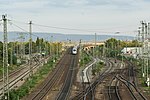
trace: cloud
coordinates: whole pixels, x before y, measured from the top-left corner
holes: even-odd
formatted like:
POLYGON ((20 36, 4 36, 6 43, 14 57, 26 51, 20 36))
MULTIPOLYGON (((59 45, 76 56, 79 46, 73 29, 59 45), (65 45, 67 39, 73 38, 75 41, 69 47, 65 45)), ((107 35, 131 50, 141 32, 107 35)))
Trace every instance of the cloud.
POLYGON ((7 9, 10 10, 14 10, 12 9, 19 10, 28 10, 26 11, 33 10, 37 10, 45 8, 47 9, 54 8, 68 8, 66 9, 71 8, 78 9, 79 7, 82 8, 88 7, 88 8, 92 7, 104 9, 103 8, 115 9, 120 10, 131 10, 140 9, 144 7, 144 5, 150 5, 150 2, 147 0, 6 0, 4 1, 0 4, 0 6, 2 9, 3 10, 7 9))
POLYGON ((30 13, 39 12, 37 11, 44 7, 45 4, 47 4, 47 1, 33 0, 11 0, 13 1, 9 0, 7 0, 2 4, 0 4, 1 10, 0 11, 3 12, 9 12, 7 13, 12 12, 16 12, 20 13, 23 12, 27 12, 29 13, 32 12, 30 13))
POLYGON ((104 6, 109 5, 121 7, 123 6, 125 7, 126 5, 126 7, 139 5, 139 4, 143 3, 147 3, 146 1, 140 0, 45 0, 48 1, 49 6, 54 6, 58 7, 58 6, 62 7, 67 6, 65 7, 69 6, 67 7, 83 6, 104 6))
MULTIPOLYGON (((29 20, 33 20, 33 22, 52 26, 67 27, 71 28, 90 29, 105 29, 104 31, 108 31, 107 29, 109 29, 109 31, 115 31, 120 26, 125 26, 127 27, 120 28, 117 30, 123 31, 135 30, 138 26, 137 26, 140 20, 150 20, 149 15, 150 17, 149 10, 150 2, 147 0, 5 0, 1 0, 4 1, 0 3, 0 14, 7 13, 9 14, 7 15, 11 15, 14 19, 19 20, 23 22, 28 22, 29 20)), ((47 31, 57 32, 55 31, 63 32, 68 32, 69 34, 69 31, 64 30, 44 29, 47 31)), ((38 31, 41 29, 33 29, 38 31)))

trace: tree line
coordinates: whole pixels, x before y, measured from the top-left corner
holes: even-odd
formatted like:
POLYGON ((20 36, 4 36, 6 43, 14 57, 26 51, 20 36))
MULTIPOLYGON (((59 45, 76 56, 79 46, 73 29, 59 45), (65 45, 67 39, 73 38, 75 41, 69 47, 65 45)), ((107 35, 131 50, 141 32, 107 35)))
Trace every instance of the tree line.
MULTIPOLYGON (((29 53, 29 42, 21 42, 15 41, 13 42, 9 42, 8 45, 8 64, 10 65, 17 66, 18 64, 18 60, 22 61, 21 62, 22 64, 25 59, 26 61, 25 55, 28 55, 29 53)), ((36 41, 32 41, 32 50, 31 48, 32 54, 39 54, 44 53, 46 55, 55 55, 53 54, 59 55, 61 53, 62 47, 62 43, 60 42, 51 42, 47 41, 42 38, 37 37, 36 41)), ((2 73, 3 57, 3 42, 0 41, 0 74, 2 73)))

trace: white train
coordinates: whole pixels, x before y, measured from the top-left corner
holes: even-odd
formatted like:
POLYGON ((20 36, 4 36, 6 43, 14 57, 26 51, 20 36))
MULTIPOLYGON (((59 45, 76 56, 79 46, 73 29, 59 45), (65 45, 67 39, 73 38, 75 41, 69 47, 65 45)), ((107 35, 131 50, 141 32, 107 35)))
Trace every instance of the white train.
POLYGON ((74 46, 72 49, 72 54, 76 55, 77 53, 78 46, 74 46))

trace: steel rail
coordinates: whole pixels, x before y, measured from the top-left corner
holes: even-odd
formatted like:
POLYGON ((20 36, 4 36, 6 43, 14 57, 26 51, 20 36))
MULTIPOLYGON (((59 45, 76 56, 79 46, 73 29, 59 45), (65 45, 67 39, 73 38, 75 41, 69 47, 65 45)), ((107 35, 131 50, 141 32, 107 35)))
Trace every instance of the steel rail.
MULTIPOLYGON (((68 56, 67 55, 66 53, 61 59, 59 63, 60 65, 55 71, 51 77, 51 78, 46 81, 46 84, 45 82, 41 89, 39 89, 39 91, 35 94, 37 95, 35 95, 30 99, 33 100, 42 100, 46 95, 52 88, 60 77, 63 72, 63 70, 69 62, 69 59, 66 63, 65 61, 65 64, 63 64, 64 62, 63 63, 64 59, 68 56)), ((68 49, 67 54, 69 51, 68 49)))
MULTIPOLYGON (((104 70, 103 72, 98 75, 100 76, 96 79, 97 80, 93 82, 92 81, 91 86, 93 90, 97 87, 98 84, 101 84, 99 83, 103 81, 101 80, 104 80, 108 75, 109 77, 110 70, 111 72, 112 66, 111 67, 112 63, 112 62, 109 61, 109 68, 104 70)), ((87 94, 91 92, 90 86, 89 88, 88 86, 84 92, 85 92, 84 96, 82 91, 77 95, 70 100, 80 100, 86 97, 86 95, 89 95, 87 94)))
POLYGON ((69 71, 68 71, 66 79, 64 84, 61 90, 56 98, 56 100, 65 100, 69 97, 70 91, 70 89, 72 85, 73 80, 74 76, 73 78, 74 74, 74 68, 77 64, 76 60, 77 62, 77 55, 71 55, 72 57, 71 56, 72 60, 71 58, 71 64, 69 68, 69 71))

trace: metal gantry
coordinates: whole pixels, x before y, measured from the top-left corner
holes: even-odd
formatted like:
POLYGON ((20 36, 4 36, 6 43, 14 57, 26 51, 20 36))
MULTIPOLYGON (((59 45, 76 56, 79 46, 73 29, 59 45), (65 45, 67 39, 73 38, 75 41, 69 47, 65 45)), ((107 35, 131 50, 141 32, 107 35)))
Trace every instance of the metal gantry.
POLYGON ((32 65, 32 57, 31 59, 32 55, 32 21, 30 21, 29 24, 29 36, 30 34, 29 43, 29 72, 30 70, 29 77, 31 77, 33 75, 32 70, 31 63, 32 65))
POLYGON ((8 69, 9 65, 8 64, 8 49, 7 45, 8 43, 7 28, 7 21, 8 21, 6 17, 6 15, 2 15, 3 27, 3 92, 4 100, 9 100, 9 84, 8 71, 9 73, 8 69))
POLYGON ((148 87, 150 84, 149 74, 149 70, 150 64, 149 65, 150 59, 150 23, 147 23, 143 21, 141 21, 141 25, 143 25, 139 28, 141 28, 141 31, 140 29, 138 34, 139 38, 138 36, 139 41, 142 43, 142 51, 140 51, 141 55, 140 53, 141 56, 140 57, 142 60, 142 64, 143 62, 142 67, 142 77, 146 78, 146 83, 148 87))

